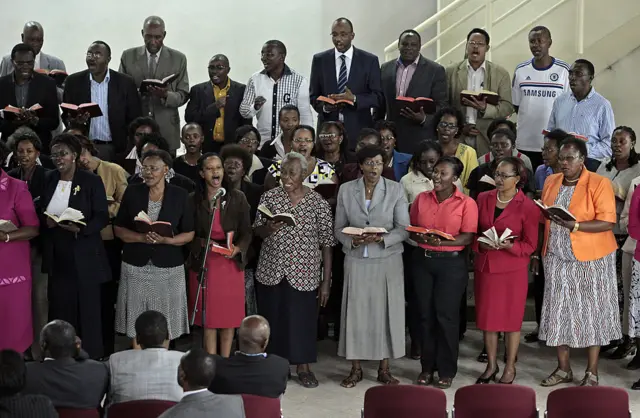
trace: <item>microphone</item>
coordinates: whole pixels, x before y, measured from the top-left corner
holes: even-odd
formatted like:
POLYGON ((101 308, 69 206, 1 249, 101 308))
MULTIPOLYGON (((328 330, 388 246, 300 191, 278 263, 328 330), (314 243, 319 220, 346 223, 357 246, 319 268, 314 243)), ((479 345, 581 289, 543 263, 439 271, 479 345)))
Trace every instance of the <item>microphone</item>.
POLYGON ((221 197, 225 196, 226 194, 226 189, 221 187, 216 193, 212 199, 212 203, 214 203, 221 197))

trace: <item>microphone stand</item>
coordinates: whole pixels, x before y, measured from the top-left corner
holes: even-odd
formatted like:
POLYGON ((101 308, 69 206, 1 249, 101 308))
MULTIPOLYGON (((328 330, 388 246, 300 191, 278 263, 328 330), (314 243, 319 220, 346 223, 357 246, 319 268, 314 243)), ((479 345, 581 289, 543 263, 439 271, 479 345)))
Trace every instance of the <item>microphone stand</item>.
POLYGON ((201 318, 201 324, 203 331, 202 345, 204 346, 205 342, 204 333, 206 321, 206 311, 207 289, 207 272, 206 263, 208 255, 210 251, 211 237, 211 232, 217 208, 217 202, 222 195, 216 195, 212 201, 210 220, 207 235, 206 244, 200 270, 198 282, 199 282, 198 289, 194 305, 191 322, 191 326, 193 326, 195 321, 199 298, 202 292, 202 299, 200 316, 201 318))

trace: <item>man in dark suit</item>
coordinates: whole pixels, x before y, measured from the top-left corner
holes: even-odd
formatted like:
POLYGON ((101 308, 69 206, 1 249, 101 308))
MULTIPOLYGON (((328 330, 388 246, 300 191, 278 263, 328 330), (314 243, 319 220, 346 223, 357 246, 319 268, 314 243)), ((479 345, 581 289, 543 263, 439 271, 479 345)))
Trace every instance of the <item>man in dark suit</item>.
POLYGON ((234 142, 236 129, 243 125, 251 125, 252 120, 243 118, 239 111, 239 107, 242 102, 246 86, 229 78, 230 66, 228 59, 225 55, 219 54, 212 57, 208 64, 208 72, 210 80, 193 86, 189 94, 189 100, 185 112, 185 121, 189 123, 194 122, 200 125, 204 132, 203 152, 219 152, 222 145, 234 142))
POLYGON ((268 322, 263 316, 253 315, 244 319, 240 325, 238 336, 239 351, 229 358, 216 357, 216 375, 209 389, 214 393, 227 394, 249 394, 273 398, 277 398, 284 394, 287 383, 289 371, 289 364, 287 360, 276 355, 266 355, 266 349, 270 335, 270 328, 268 322))
POLYGON ((331 36, 335 48, 314 55, 312 62, 310 81, 310 95, 311 103, 318 114, 318 128, 325 121, 341 120, 344 124, 349 138, 349 149, 354 151, 356 144, 356 139, 361 129, 373 126, 373 119, 371 113, 372 108, 377 108, 382 101, 381 77, 378 58, 374 55, 365 51, 353 47, 351 43, 355 36, 351 22, 345 18, 339 18, 333 23, 331 36), (321 96, 329 97, 334 100, 347 100, 353 102, 353 106, 349 105, 332 105, 317 99, 321 96))
POLYGON ((382 87, 384 94, 384 104, 380 107, 375 119, 383 119, 386 115, 387 119, 396 123, 398 133, 397 142, 397 151, 412 154, 420 142, 425 139, 433 139, 435 130, 432 125, 432 116, 425 113, 422 107, 417 113, 407 107, 399 106, 396 102, 396 97, 431 98, 439 109, 447 104, 447 83, 445 68, 421 55, 421 37, 415 30, 405 30, 400 35, 398 45, 400 56, 397 60, 390 61, 383 64, 381 69, 382 77, 382 87))
POLYGON ((20 354, 10 349, 0 351, 0 418, 57 418, 58 415, 51 401, 45 396, 38 394, 31 395, 21 393, 26 383, 26 368, 24 360, 20 354))
POLYGON ((137 117, 141 116, 141 104, 134 80, 128 75, 109 69, 109 64, 111 60, 111 50, 108 44, 102 41, 95 41, 88 48, 86 58, 87 69, 73 74, 67 78, 62 102, 78 105, 85 103, 98 103, 104 115, 91 119, 88 112, 82 112, 75 114, 66 111, 62 117, 68 127, 77 124, 85 125, 89 133, 89 137, 94 143, 102 160, 114 162, 117 155, 122 154, 126 151, 128 125, 137 117))
POLYGON ((37 133, 43 145, 44 152, 48 154, 51 137, 51 131, 57 128, 59 124, 56 83, 51 77, 34 72, 35 54, 33 48, 26 44, 18 44, 13 48, 11 56, 14 67, 13 73, 0 78, 0 109, 5 109, 9 105, 19 108, 19 113, 11 114, 5 110, 0 121, 0 131, 2 135, 2 139, 5 143, 9 136, 20 126, 29 126, 37 133), (38 103, 43 109, 31 111, 27 109, 38 103))
POLYGON ((211 383, 215 375, 215 359, 202 348, 195 348, 186 353, 181 359, 178 369, 178 381, 184 392, 181 401, 176 405, 164 412, 159 418, 206 418, 210 417, 245 418, 244 404, 242 398, 236 395, 222 395, 212 393, 206 389, 211 383))
POLYGON ((57 408, 98 409, 107 390, 109 380, 107 364, 88 359, 88 355, 81 350, 80 342, 72 325, 62 320, 54 320, 45 326, 41 334, 40 344, 45 358, 43 362, 33 362, 27 364, 27 382, 23 394, 41 394, 47 396, 57 408))

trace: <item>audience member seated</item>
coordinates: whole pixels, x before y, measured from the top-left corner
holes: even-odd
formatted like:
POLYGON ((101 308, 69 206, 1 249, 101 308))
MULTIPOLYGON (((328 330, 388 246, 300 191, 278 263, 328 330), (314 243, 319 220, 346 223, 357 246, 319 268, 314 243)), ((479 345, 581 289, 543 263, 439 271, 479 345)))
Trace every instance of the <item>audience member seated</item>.
POLYGON ((244 125, 236 129, 234 143, 239 145, 248 150, 252 157, 252 162, 250 167, 244 167, 247 171, 245 175, 245 180, 260 185, 264 184, 265 177, 268 172, 267 168, 273 163, 273 159, 259 157, 256 153, 261 141, 261 137, 259 131, 253 125, 244 125))
MULTIPOLYGON (((160 150, 169 152, 169 146, 166 140, 157 134, 148 134, 143 137, 136 147, 140 162, 144 153, 153 150, 160 150)), ((174 171, 172 166, 169 166, 169 170, 165 178, 169 184, 180 187, 190 193, 195 190, 195 183, 190 179, 174 171)), ((128 179, 129 184, 139 184, 143 182, 142 172, 137 172, 128 179)))
POLYGON ((286 389, 289 371, 289 364, 287 360, 274 354, 267 355, 266 350, 270 335, 270 329, 268 321, 264 317, 257 315, 247 317, 242 321, 238 333, 239 350, 229 358, 225 358, 216 356, 216 375, 209 389, 212 393, 227 394, 248 394, 272 398, 277 398, 284 394, 286 389))
MULTIPOLYGON (((487 137, 490 142, 494 132, 498 130, 507 129, 514 133, 514 136, 517 136, 517 127, 515 123, 505 118, 499 118, 492 121, 487 130, 487 137)), ((526 168, 533 172, 534 168, 530 159, 526 154, 519 151, 514 144, 511 154, 511 156, 516 157, 522 160, 526 168)), ((478 164, 488 163, 494 161, 494 154, 490 151, 478 157, 478 164)))
POLYGON ((160 135, 160 128, 158 124, 153 118, 146 116, 142 116, 133 120, 128 127, 128 133, 127 154, 119 164, 131 175, 140 173, 142 165, 140 159, 138 146, 145 135, 154 134, 160 135))
POLYGON ((108 386, 108 367, 103 363, 89 359, 87 354, 81 350, 81 343, 72 325, 62 320, 54 320, 46 325, 42 331, 40 341, 44 362, 33 362, 27 364, 27 383, 23 393, 46 395, 53 403, 56 408, 93 409, 99 408, 108 386))
POLYGON ((184 392, 182 399, 179 403, 162 414, 159 418, 207 418, 211 417, 232 418, 245 418, 243 399, 238 395, 220 395, 212 393, 207 389, 215 377, 215 359, 203 349, 197 348, 188 352, 181 358, 178 370, 178 381, 184 392))
MULTIPOLYGON (((357 140, 355 151, 356 153, 363 147, 367 145, 373 145, 381 147, 382 145, 382 139, 380 133, 376 130, 372 128, 364 128, 360 133, 357 140)), ((362 172, 357 162, 345 164, 343 168, 341 177, 339 179, 339 184, 343 184, 349 181, 358 179, 358 178, 362 177, 362 172)), ((382 173, 382 177, 392 180, 399 181, 395 177, 393 168, 389 167, 384 167, 382 173)))
POLYGON ((178 384, 175 377, 175 371, 179 365, 183 352, 168 350, 170 340, 167 320, 163 314, 157 311, 150 310, 141 314, 135 321, 136 340, 142 349, 131 349, 113 354, 109 359, 110 383, 108 398, 109 405, 117 403, 139 400, 163 400, 179 402, 183 394, 182 388, 178 384))
POLYGON ((58 415, 50 399, 42 395, 36 395, 22 394, 26 381, 26 367, 21 355, 15 351, 9 349, 0 351, 0 418, 57 418, 58 415))
POLYGON ((386 167, 392 168, 394 171, 394 176, 397 182, 405 175, 408 173, 409 165, 413 154, 401 153, 396 150, 397 139, 398 137, 395 123, 390 121, 382 120, 377 122, 374 127, 380 133, 382 141, 382 148, 384 151, 384 160, 386 167))

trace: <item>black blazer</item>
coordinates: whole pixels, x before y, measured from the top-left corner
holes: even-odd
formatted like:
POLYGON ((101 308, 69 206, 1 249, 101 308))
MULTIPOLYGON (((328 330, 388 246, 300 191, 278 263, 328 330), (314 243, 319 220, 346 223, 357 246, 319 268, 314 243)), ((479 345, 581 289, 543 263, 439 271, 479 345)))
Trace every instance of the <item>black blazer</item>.
POLYGON ((72 190, 69 199, 68 206, 83 212, 86 224, 74 239, 73 234, 58 227, 48 228, 46 222, 46 217, 43 213, 51 201, 60 177, 59 171, 53 170, 46 173, 44 190, 41 196, 40 214, 41 234, 43 245, 43 261, 42 265, 44 273, 52 273, 55 261, 54 254, 55 245, 60 245, 59 238, 61 234, 68 234, 74 245, 70 248, 74 253, 77 274, 81 281, 97 283, 104 283, 111 280, 111 272, 106 253, 100 233, 103 228, 109 223, 109 218, 105 188, 101 178, 93 173, 80 169, 76 169, 72 182, 72 190))
MULTIPOLYGON (((396 105, 396 81, 397 59, 383 64, 381 69, 382 77, 382 87, 384 94, 384 102, 378 109, 375 115, 376 120, 386 118, 396 123, 397 131, 397 151, 412 154, 421 140, 428 139, 435 139, 433 121, 433 116, 429 114, 424 125, 412 121, 400 115, 400 107, 396 105)), ((404 95, 410 97, 424 97, 434 99, 438 108, 445 107, 448 101, 447 80, 444 67, 437 63, 426 58, 421 55, 415 72, 404 95)))
MULTIPOLYGON (((127 130, 129 125, 133 120, 141 115, 141 103, 133 78, 109 68, 110 79, 108 89, 108 116, 113 145, 117 153, 125 153, 127 145, 127 130)), ((90 74, 87 69, 70 75, 66 79, 62 102, 78 105, 91 102, 91 89, 90 74)), ((63 119, 68 127, 68 113, 64 112, 63 119)), ((88 130, 92 120, 88 120, 87 125, 88 130)))
MULTIPOLYGON (((250 218, 250 206, 243 192, 235 189, 230 189, 221 199, 220 210, 220 215, 222 227, 225 233, 234 232, 233 244, 241 249, 240 257, 235 259, 240 269, 244 269, 247 261, 248 250, 253 238, 252 224, 250 218)), ((208 201, 201 199, 198 192, 190 194, 191 205, 195 210, 195 236, 191 246, 191 253, 190 268, 194 271, 199 271, 202 263, 201 257, 203 248, 202 240, 207 240, 207 234, 210 234, 210 228, 211 214, 208 201)))
MULTIPOLYGON (((44 154, 40 153, 39 159, 41 164, 45 169, 50 170, 56 169, 56 167, 49 155, 44 154)), ((13 153, 6 170, 12 170, 20 167, 17 158, 17 154, 13 153)))
POLYGON ((289 373, 289 363, 286 359, 270 354, 266 357, 260 356, 248 356, 240 354, 235 354, 227 358, 215 356, 216 364, 216 373, 209 390, 217 394, 248 394, 272 398, 277 398, 285 392, 289 373))
MULTIPOLYGON (((30 180, 27 182, 28 188, 34 202, 34 206, 36 207, 36 212, 41 212, 41 202, 45 187, 45 174, 51 170, 49 170, 40 165, 36 165, 36 166, 30 180)), ((22 169, 18 167, 7 172, 8 175, 17 179, 22 179, 22 169)))
MULTIPOLYGON (((189 95, 189 101, 186 107, 184 116, 187 123, 193 122, 197 123, 202 127, 205 137, 203 145, 203 152, 218 152, 222 144, 213 142, 213 130, 216 119, 220 116, 220 112, 215 105, 216 100, 214 96, 213 86, 211 80, 192 86, 189 95)), ((231 79, 225 107, 224 124, 224 144, 235 142, 235 131, 239 126, 252 124, 252 120, 243 118, 238 111, 243 98, 246 86, 231 79)))
POLYGON ((51 400, 45 396, 41 395, 29 395, 17 394, 17 395, 6 397, 0 397, 0 418, 58 418, 58 414, 55 409, 51 400))
MULTIPOLYGON (((51 139, 51 131, 55 130, 59 124, 57 89, 55 81, 49 76, 37 73, 34 73, 29 86, 26 107, 39 103, 43 108, 38 114, 39 120, 36 126, 30 126, 38 135, 42 143, 44 153, 48 155, 51 139)), ((14 74, 10 74, 0 78, 0 109, 4 109, 8 105, 17 106, 17 100, 15 94, 14 74)), ((0 131, 2 135, 2 139, 6 142, 8 138, 19 126, 8 120, 0 118, 0 131)))
POLYGON ((92 360, 77 360, 72 358, 54 360, 47 360, 43 362, 26 363, 27 371, 26 385, 23 394, 38 394, 47 396, 56 408, 97 409, 100 404, 107 390, 109 381, 108 372, 108 367, 105 363, 92 360))
MULTIPOLYGON (((176 246, 163 244, 154 245, 143 243, 124 243, 122 255, 122 261, 135 266, 145 266, 150 259, 155 266, 163 268, 174 267, 184 264, 185 260, 182 248, 176 246)), ((184 189, 170 184, 166 184, 162 205, 159 215, 158 220, 172 223, 174 235, 194 231, 194 213, 188 194, 184 189)), ((144 184, 134 184, 128 186, 123 197, 114 225, 135 231, 134 217, 141 211, 148 212, 149 194, 149 188, 144 184)))
MULTIPOLYGON (((378 108, 382 100, 382 93, 380 68, 377 56, 354 47, 353 55, 348 79, 347 86, 356 97, 356 103, 354 107, 347 106, 343 109, 344 123, 349 139, 349 149, 355 149, 358 134, 362 128, 373 126, 373 119, 371 113, 372 108, 378 108)), ((317 102, 318 97, 338 93, 337 86, 335 48, 314 55, 312 62, 310 81, 310 102, 318 114, 318 129, 324 121, 334 121, 339 120, 338 112, 327 113, 323 112, 323 102, 317 102)))
MULTIPOLYGON (((195 183, 189 178, 183 175, 176 172, 169 182, 171 185, 179 187, 183 189, 188 193, 192 193, 195 189, 195 183)), ((144 181, 139 172, 138 174, 134 174, 128 178, 128 184, 142 184, 144 181)))

